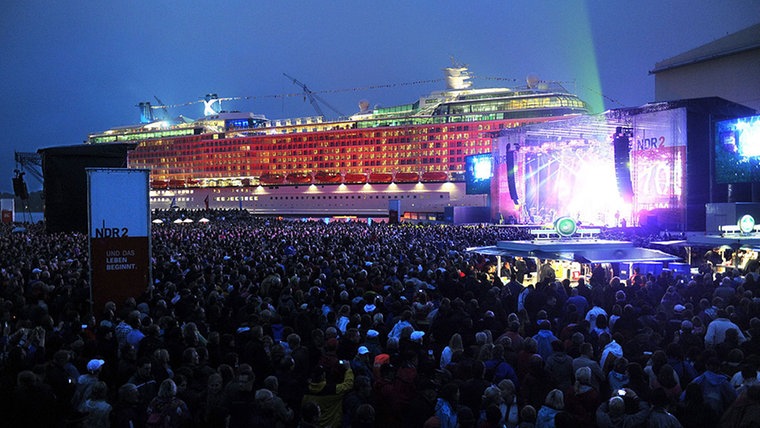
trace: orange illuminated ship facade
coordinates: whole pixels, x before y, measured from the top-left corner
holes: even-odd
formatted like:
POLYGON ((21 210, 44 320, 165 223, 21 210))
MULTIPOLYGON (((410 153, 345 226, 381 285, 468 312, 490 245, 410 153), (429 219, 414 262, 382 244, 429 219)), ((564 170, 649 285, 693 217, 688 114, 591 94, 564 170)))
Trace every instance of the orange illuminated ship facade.
POLYGON ((155 208, 170 204, 190 208, 201 208, 207 195, 218 207, 244 207, 263 214, 326 215, 373 215, 387 210, 387 200, 398 198, 418 199, 416 209, 442 211, 442 207, 454 205, 482 205, 486 200, 465 197, 463 189, 466 156, 491 152, 493 131, 587 113, 587 104, 560 87, 540 84, 518 90, 503 88, 471 89, 466 68, 446 68, 448 86, 447 90, 434 92, 410 104, 365 110, 340 120, 326 121, 321 117, 275 120, 250 113, 213 111, 214 98, 207 98, 207 114, 201 119, 176 123, 157 121, 91 135, 88 143, 138 142, 137 148, 129 154, 129 167, 151 169, 151 205, 155 208), (436 199, 434 204, 425 204, 424 199, 436 199), (292 213, 286 201, 292 201, 292 213))

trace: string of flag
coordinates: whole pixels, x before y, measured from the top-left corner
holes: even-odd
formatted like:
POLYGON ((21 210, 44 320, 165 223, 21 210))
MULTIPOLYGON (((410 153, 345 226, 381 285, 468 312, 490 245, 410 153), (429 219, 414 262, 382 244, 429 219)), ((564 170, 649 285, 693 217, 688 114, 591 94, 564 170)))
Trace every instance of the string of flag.
MULTIPOLYGON (((446 79, 440 78, 436 79, 431 79, 397 83, 370 85, 358 87, 337 89, 315 90, 310 91, 313 94, 329 94, 384 89, 429 84, 442 82, 446 79)), ((262 95, 237 96, 233 97, 219 97, 219 101, 229 101, 275 99, 284 99, 304 96, 304 92, 295 92, 293 93, 262 95)), ((151 109, 161 109, 183 107, 203 102, 203 99, 183 103, 163 105, 152 105, 151 109)), ((517 83, 524 81, 521 79, 499 77, 471 76, 480 80, 501 81, 517 83)), ((563 84, 568 82, 554 82, 550 82, 563 84)))

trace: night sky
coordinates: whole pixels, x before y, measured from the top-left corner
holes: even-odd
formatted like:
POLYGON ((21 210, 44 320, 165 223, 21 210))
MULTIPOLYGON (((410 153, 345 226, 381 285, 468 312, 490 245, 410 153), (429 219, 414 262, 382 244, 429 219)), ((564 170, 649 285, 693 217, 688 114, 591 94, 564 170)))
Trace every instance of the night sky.
MULTIPOLYGON (((225 110, 253 111, 273 119, 316 115, 313 109, 283 72, 297 78, 344 114, 356 113, 360 99, 382 107, 413 102, 421 95, 444 88, 444 82, 410 84, 442 78, 441 69, 451 65, 451 58, 470 67, 475 87, 524 85, 526 75, 534 74, 545 80, 559 81, 599 110, 644 104, 654 99, 654 77, 649 74, 655 63, 760 22, 760 1, 755 0, 521 1, 384 1, 380 2, 332 1, 180 1, 132 0, 124 2, 27 0, 6 2, 0 17, 0 85, 4 97, 0 113, 3 131, 0 146, 0 191, 12 192, 13 151, 32 152, 45 147, 81 144, 88 134, 139 121, 138 102, 170 104, 169 114, 196 118, 203 114, 201 103, 179 107, 212 92, 222 97, 252 97, 248 100, 222 104, 225 110), (381 89, 359 90, 368 86, 385 86, 381 89)), ((29 190, 38 190, 42 185, 27 175, 29 190)), ((335 115, 329 108, 322 107, 328 117, 335 115)))

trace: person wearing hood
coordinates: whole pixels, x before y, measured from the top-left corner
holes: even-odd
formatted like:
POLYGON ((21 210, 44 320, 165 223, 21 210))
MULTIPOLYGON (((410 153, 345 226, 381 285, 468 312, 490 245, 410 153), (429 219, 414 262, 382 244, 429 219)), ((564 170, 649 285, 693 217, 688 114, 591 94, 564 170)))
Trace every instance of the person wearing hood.
POLYGON ((546 359, 546 368, 551 374, 557 383, 557 388, 564 391, 572 385, 573 379, 573 360, 565 351, 564 343, 555 340, 552 344, 553 353, 550 357, 546 359))
MULTIPOLYGON (((725 375, 719 374, 720 360, 716 357, 710 357, 706 364, 706 371, 697 377, 691 382, 700 386, 704 399, 704 403, 712 408, 717 414, 721 414, 733 403, 736 398, 736 392, 725 375)), ((681 396, 681 400, 684 400, 685 391, 681 396)))
POLYGON ((342 361, 343 368, 345 369, 342 383, 327 383, 325 369, 318 365, 312 372, 310 377, 307 391, 303 398, 302 403, 312 402, 317 403, 321 411, 319 426, 324 427, 340 427, 342 422, 343 410, 342 402, 345 395, 352 390, 354 382, 354 375, 351 369, 348 361, 342 361))
POLYGON ((539 323, 539 331, 533 337, 537 344, 538 353, 545 361, 553 354, 552 343, 559 340, 553 333, 551 330, 551 323, 547 320, 541 320, 539 323))

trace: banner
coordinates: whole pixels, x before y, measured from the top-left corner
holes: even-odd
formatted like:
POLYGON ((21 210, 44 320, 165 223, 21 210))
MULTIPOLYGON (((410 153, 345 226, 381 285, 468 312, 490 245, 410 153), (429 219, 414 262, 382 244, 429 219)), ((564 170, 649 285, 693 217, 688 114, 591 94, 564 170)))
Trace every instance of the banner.
POLYGON ((93 307, 93 314, 98 315, 106 302, 113 301, 119 305, 128 297, 139 297, 151 282, 151 247, 149 193, 149 169, 123 169, 87 168, 89 237, 91 299, 93 307))

